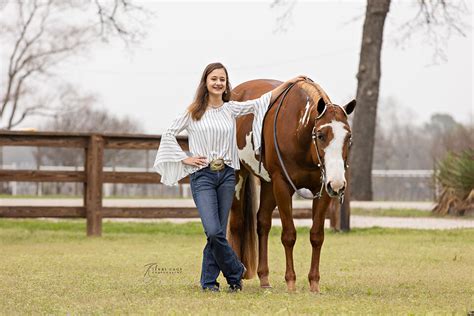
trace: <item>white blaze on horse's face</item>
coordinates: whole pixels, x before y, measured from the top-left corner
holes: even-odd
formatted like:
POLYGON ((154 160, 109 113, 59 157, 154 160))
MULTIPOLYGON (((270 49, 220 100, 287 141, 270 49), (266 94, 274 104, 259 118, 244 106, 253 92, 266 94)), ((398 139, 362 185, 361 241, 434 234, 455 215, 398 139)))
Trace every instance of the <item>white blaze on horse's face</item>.
POLYGON ((330 123, 320 126, 320 129, 327 127, 332 128, 333 137, 328 146, 324 150, 325 153, 324 158, 324 163, 326 170, 326 183, 330 185, 333 191, 337 193, 346 186, 345 171, 343 152, 344 143, 348 132, 344 123, 339 121, 334 120, 330 123))

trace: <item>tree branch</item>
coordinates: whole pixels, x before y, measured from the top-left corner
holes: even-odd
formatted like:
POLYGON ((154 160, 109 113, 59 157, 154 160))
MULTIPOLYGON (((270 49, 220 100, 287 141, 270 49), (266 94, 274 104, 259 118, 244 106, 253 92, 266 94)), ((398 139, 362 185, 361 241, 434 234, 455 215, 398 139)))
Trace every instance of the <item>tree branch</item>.
POLYGON ((465 37, 466 33, 462 30, 469 25, 463 21, 468 9, 463 0, 452 1, 440 0, 418 0, 418 9, 415 15, 400 26, 397 30, 397 34, 395 38, 396 45, 401 45, 418 32, 425 32, 424 39, 434 47, 434 62, 439 59, 445 61, 446 59, 445 51, 448 39, 452 36, 452 30, 456 34, 465 37))
MULTIPOLYGON (((3 98, 3 102, 2 106, 0 110, 0 118, 1 118, 7 106, 10 99, 10 95, 12 86, 12 82, 16 73, 13 72, 14 60, 19 47, 24 38, 29 26, 31 23, 36 13, 38 8, 36 0, 35 0, 33 9, 29 16, 27 21, 24 24, 19 37, 15 43, 13 49, 11 56, 10 54, 9 63, 8 80, 5 94, 3 98)), ((23 17, 23 3, 20 3, 19 6, 20 16, 23 17)))
POLYGON ((35 106, 24 109, 23 113, 21 115, 17 121, 15 122, 10 123, 7 127, 7 129, 11 129, 17 126, 26 119, 26 117, 35 115, 36 116, 51 117, 55 117, 55 109, 51 108, 48 109, 47 107, 40 105, 39 106, 35 106), (49 111, 47 110, 52 111, 49 113, 45 111, 49 111))
POLYGON ((51 71, 62 61, 81 52, 95 42, 112 37, 119 37, 127 44, 140 34, 136 26, 144 22, 137 19, 141 16, 132 14, 138 11, 147 15, 147 11, 133 4, 131 0, 96 0, 88 2, 73 0, 23 0, 21 1, 12 1, 7 4, 13 8, 15 17, 2 23, 1 35, 6 34, 15 37, 11 43, 11 52, 8 56, 8 65, 5 85, 0 87, 0 122, 5 122, 9 129, 19 124, 26 116, 38 113, 38 109, 27 108, 21 111, 24 104, 23 98, 28 97, 39 98, 49 89, 56 93, 56 87, 41 88, 40 75, 52 75, 51 71), (96 23, 95 17, 91 20, 88 16, 90 9, 96 7, 100 25, 96 23), (71 12, 80 14, 71 19, 65 18, 71 12))
POLYGON ((31 69, 19 78, 15 92, 13 101, 12 110, 10 114, 9 123, 8 121, 8 126, 11 126, 16 113, 18 107, 18 103, 21 93, 22 86, 24 82, 24 80, 28 78, 29 76, 38 71, 41 71, 41 67, 37 67, 39 68, 33 68, 31 69))

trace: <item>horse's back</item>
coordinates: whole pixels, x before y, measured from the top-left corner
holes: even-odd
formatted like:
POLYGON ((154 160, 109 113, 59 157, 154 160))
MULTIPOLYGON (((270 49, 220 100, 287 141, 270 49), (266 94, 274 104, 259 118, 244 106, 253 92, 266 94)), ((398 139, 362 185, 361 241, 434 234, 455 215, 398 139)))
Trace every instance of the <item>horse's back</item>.
POLYGON ((243 83, 234 88, 232 92, 232 100, 239 101, 244 101, 254 99, 259 97, 265 93, 270 91, 281 84, 283 82, 269 79, 257 79, 249 81, 243 83))

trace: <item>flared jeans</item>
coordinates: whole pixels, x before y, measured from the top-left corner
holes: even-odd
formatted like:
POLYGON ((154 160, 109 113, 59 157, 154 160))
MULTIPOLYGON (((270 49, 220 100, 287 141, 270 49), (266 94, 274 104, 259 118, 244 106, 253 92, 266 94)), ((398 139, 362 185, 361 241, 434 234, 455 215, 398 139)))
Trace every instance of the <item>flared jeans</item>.
POLYGON ((190 175, 190 181, 193 198, 198 209, 207 239, 203 252, 202 269, 200 282, 203 289, 216 287, 220 287, 217 278, 221 270, 229 285, 238 284, 243 272, 243 266, 226 239, 226 234, 228 218, 233 199, 235 188, 235 173, 233 168, 226 165, 224 169, 220 171, 213 171, 208 167, 202 169, 190 175))

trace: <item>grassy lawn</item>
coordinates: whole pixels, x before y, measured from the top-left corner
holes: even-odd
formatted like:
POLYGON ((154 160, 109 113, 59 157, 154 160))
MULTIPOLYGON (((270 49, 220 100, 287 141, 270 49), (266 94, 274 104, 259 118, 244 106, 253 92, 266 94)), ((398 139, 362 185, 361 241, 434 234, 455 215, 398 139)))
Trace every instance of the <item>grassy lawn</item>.
POLYGON ((123 314, 229 313, 236 314, 271 314, 348 313, 365 314, 369 313, 400 314, 453 313, 464 315, 474 308, 474 230, 470 229, 444 231, 387 229, 356 229, 346 235, 327 232, 321 260, 321 295, 309 293, 307 279, 311 250, 307 228, 300 228, 294 254, 298 288, 296 293, 287 293, 284 281, 284 252, 279 240, 280 228, 273 228, 270 239, 270 277, 274 288, 269 290, 261 290, 256 279, 245 281, 243 293, 201 293, 199 285, 201 252, 205 241, 200 223, 175 224, 161 223, 103 223, 103 238, 85 238, 85 220, 46 221, 1 219, 0 227, 0 314, 123 314), (144 278, 147 263, 156 263, 157 271, 144 278))

